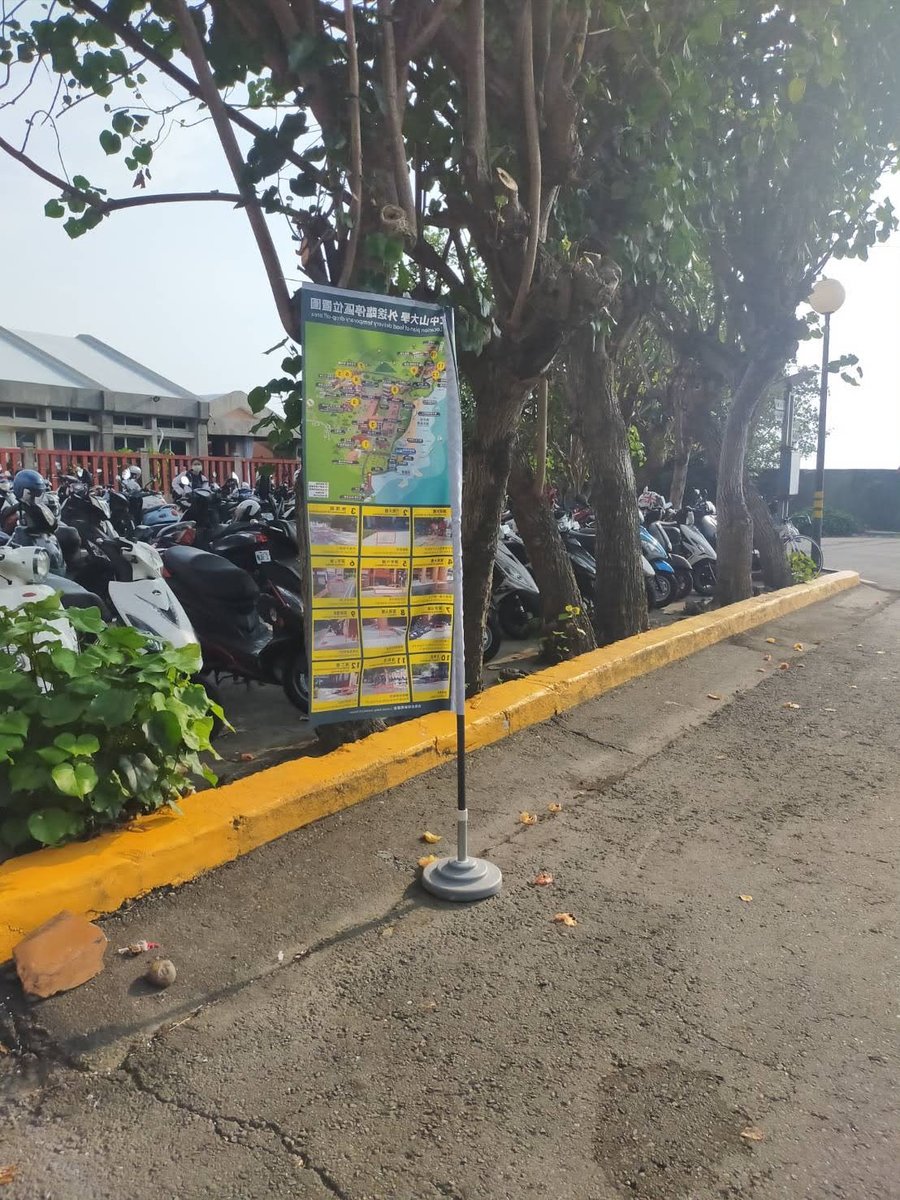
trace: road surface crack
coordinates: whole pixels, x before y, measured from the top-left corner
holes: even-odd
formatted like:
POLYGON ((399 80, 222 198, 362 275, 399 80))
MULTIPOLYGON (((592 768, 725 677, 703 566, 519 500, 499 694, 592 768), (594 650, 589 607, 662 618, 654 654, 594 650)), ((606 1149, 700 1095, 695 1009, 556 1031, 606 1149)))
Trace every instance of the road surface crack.
POLYGON ((229 1125, 245 1132, 250 1131, 268 1133, 280 1143, 284 1150, 302 1169, 310 1171, 337 1200, 353 1200, 351 1194, 344 1190, 325 1167, 317 1164, 293 1136, 285 1131, 279 1123, 259 1118, 241 1117, 206 1110, 202 1107, 164 1095, 145 1081, 139 1068, 125 1060, 120 1069, 120 1077, 138 1092, 164 1106, 192 1115, 209 1123, 218 1137, 229 1143, 234 1139, 230 1136, 229 1125))

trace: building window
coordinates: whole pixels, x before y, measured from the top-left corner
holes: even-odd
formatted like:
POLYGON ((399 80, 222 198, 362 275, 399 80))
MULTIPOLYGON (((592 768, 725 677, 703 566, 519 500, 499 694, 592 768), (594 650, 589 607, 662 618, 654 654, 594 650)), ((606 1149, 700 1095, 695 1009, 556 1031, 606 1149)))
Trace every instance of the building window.
POLYGON ((134 436, 114 436, 114 451, 144 451, 147 447, 147 441, 146 437, 134 436))
POLYGON ((0 405, 0 416, 7 418, 14 418, 20 420, 38 420, 38 410, 34 407, 15 405, 5 405, 0 405))
POLYGON ((51 409, 51 419, 55 422, 67 422, 73 419, 73 416, 70 410, 66 409, 51 409))
POLYGON ((169 428, 183 430, 189 429, 189 423, 187 419, 183 418, 168 417, 158 418, 158 426, 165 428, 169 428))
POLYGON ((148 418, 139 416, 135 416, 124 414, 114 414, 114 423, 116 426, 133 428, 146 428, 148 424, 148 418))
POLYGON ((160 440, 159 453, 176 455, 177 456, 185 456, 189 453, 187 440, 182 438, 171 438, 163 436, 160 440))
POLYGON ((53 437, 54 449, 69 451, 89 451, 93 450, 92 437, 89 433, 70 433, 54 431, 53 437))

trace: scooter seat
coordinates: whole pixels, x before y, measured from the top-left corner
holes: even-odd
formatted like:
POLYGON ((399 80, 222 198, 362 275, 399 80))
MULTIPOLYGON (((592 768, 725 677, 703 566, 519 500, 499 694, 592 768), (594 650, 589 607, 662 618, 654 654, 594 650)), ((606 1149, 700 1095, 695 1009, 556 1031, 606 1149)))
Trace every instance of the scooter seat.
POLYGON ((175 546, 162 551, 164 564, 174 579, 195 592, 206 592, 211 598, 254 607, 259 597, 259 589, 249 574, 226 559, 214 554, 188 546, 175 546))

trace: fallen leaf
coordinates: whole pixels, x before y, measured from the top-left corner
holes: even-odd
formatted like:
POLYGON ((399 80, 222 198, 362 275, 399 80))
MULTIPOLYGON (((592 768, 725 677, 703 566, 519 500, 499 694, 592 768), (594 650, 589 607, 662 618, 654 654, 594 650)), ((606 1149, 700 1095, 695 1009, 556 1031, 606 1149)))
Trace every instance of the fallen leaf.
POLYGON ((771 662, 773 657, 772 654, 768 653, 763 656, 764 661, 767 662, 771 662))
POLYGON ((707 698, 713 700, 723 700, 723 695, 716 693, 711 693, 711 692, 707 694, 707 698))
POLYGON ((391 938, 394 934, 395 930, 393 926, 388 926, 382 929, 379 936, 384 939, 391 938))
POLYGON ((442 840, 442 835, 437 835, 429 831, 425 831, 421 836, 420 840, 428 844, 436 844, 442 840))
POLYGON ((284 950, 279 950, 276 957, 279 964, 283 963, 285 958, 284 950))
POLYGON ((799 710, 801 706, 797 703, 793 702, 788 702, 784 704, 783 703, 782 708, 786 709, 795 710, 799 710))
POLYGON ((836 708, 831 707, 827 707, 822 709, 822 711, 826 713, 834 713, 837 711, 836 708))
POLYGON ((883 650, 877 650, 876 653, 878 655, 885 655, 887 652, 883 650))
POLYGON ((779 664, 778 670, 782 671, 786 671, 790 669, 790 664, 787 662, 783 662, 779 664))
POLYGON ((752 901, 753 897, 749 894, 740 894, 739 899, 743 902, 748 903, 752 901))
POLYGON ((532 881, 533 885, 538 887, 547 886, 554 882, 554 877, 549 871, 541 871, 536 875, 532 881))
POLYGON ((423 1001, 420 1005, 420 1010, 424 1012, 432 1012, 437 1010, 438 1006, 437 1001, 433 999, 423 1001))
POLYGON ((796 642, 793 647, 795 651, 800 652, 804 651, 804 646, 801 642, 796 642))
POLYGON ((746 1127, 740 1134, 741 1138, 753 1142, 762 1142, 765 1138, 765 1134, 762 1129, 755 1127, 746 1127))
POLYGON ((572 913, 568 912, 561 912, 553 915, 552 922, 570 927, 577 926, 578 922, 572 913))
POLYGON ((247 763, 255 761, 255 755, 248 752, 244 752, 239 755, 239 761, 242 762, 247 763))
POLYGON ((765 639, 767 644, 777 644, 777 639, 773 637, 769 637, 765 639))
POLYGON ((766 671, 764 667, 759 667, 761 668, 757 668, 758 673, 766 673, 766 671))
POLYGON ((438 856, 433 854, 429 854, 418 859, 417 865, 421 868, 425 868, 438 860, 438 856))
POLYGON ((17 1166, 14 1164, 0 1166, 0 1185, 7 1185, 13 1183, 17 1176, 17 1166))
POLYGON ((0 1056, 7 1055, 10 1053, 9 1049, 4 1043, 0 1042, 0 1056))
POLYGON ((312 950, 308 947, 304 947, 293 955, 293 961, 298 962, 310 956, 312 950))
POLYGON ((519 822, 527 826, 533 825, 537 823, 538 819, 537 815, 526 811, 519 812, 519 822))
POLYGON ((853 690, 858 690, 858 685, 849 685, 850 689, 853 690))
POLYGON ((547 805, 547 812, 555 815, 562 811, 562 805, 559 803, 553 802, 547 805))

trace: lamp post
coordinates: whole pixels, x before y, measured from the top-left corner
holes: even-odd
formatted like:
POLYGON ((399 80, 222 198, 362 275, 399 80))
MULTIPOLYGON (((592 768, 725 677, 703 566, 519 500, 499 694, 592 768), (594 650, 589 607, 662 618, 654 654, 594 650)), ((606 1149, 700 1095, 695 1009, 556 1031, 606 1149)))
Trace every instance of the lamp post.
POLYGON ((812 539, 822 551, 822 532, 824 509, 824 482, 828 384, 828 371, 831 315, 839 310, 845 299, 845 289, 838 280, 823 278, 815 284, 808 299, 810 307, 825 318, 824 325, 823 350, 820 383, 820 395, 815 490, 813 504, 813 522, 812 539))

